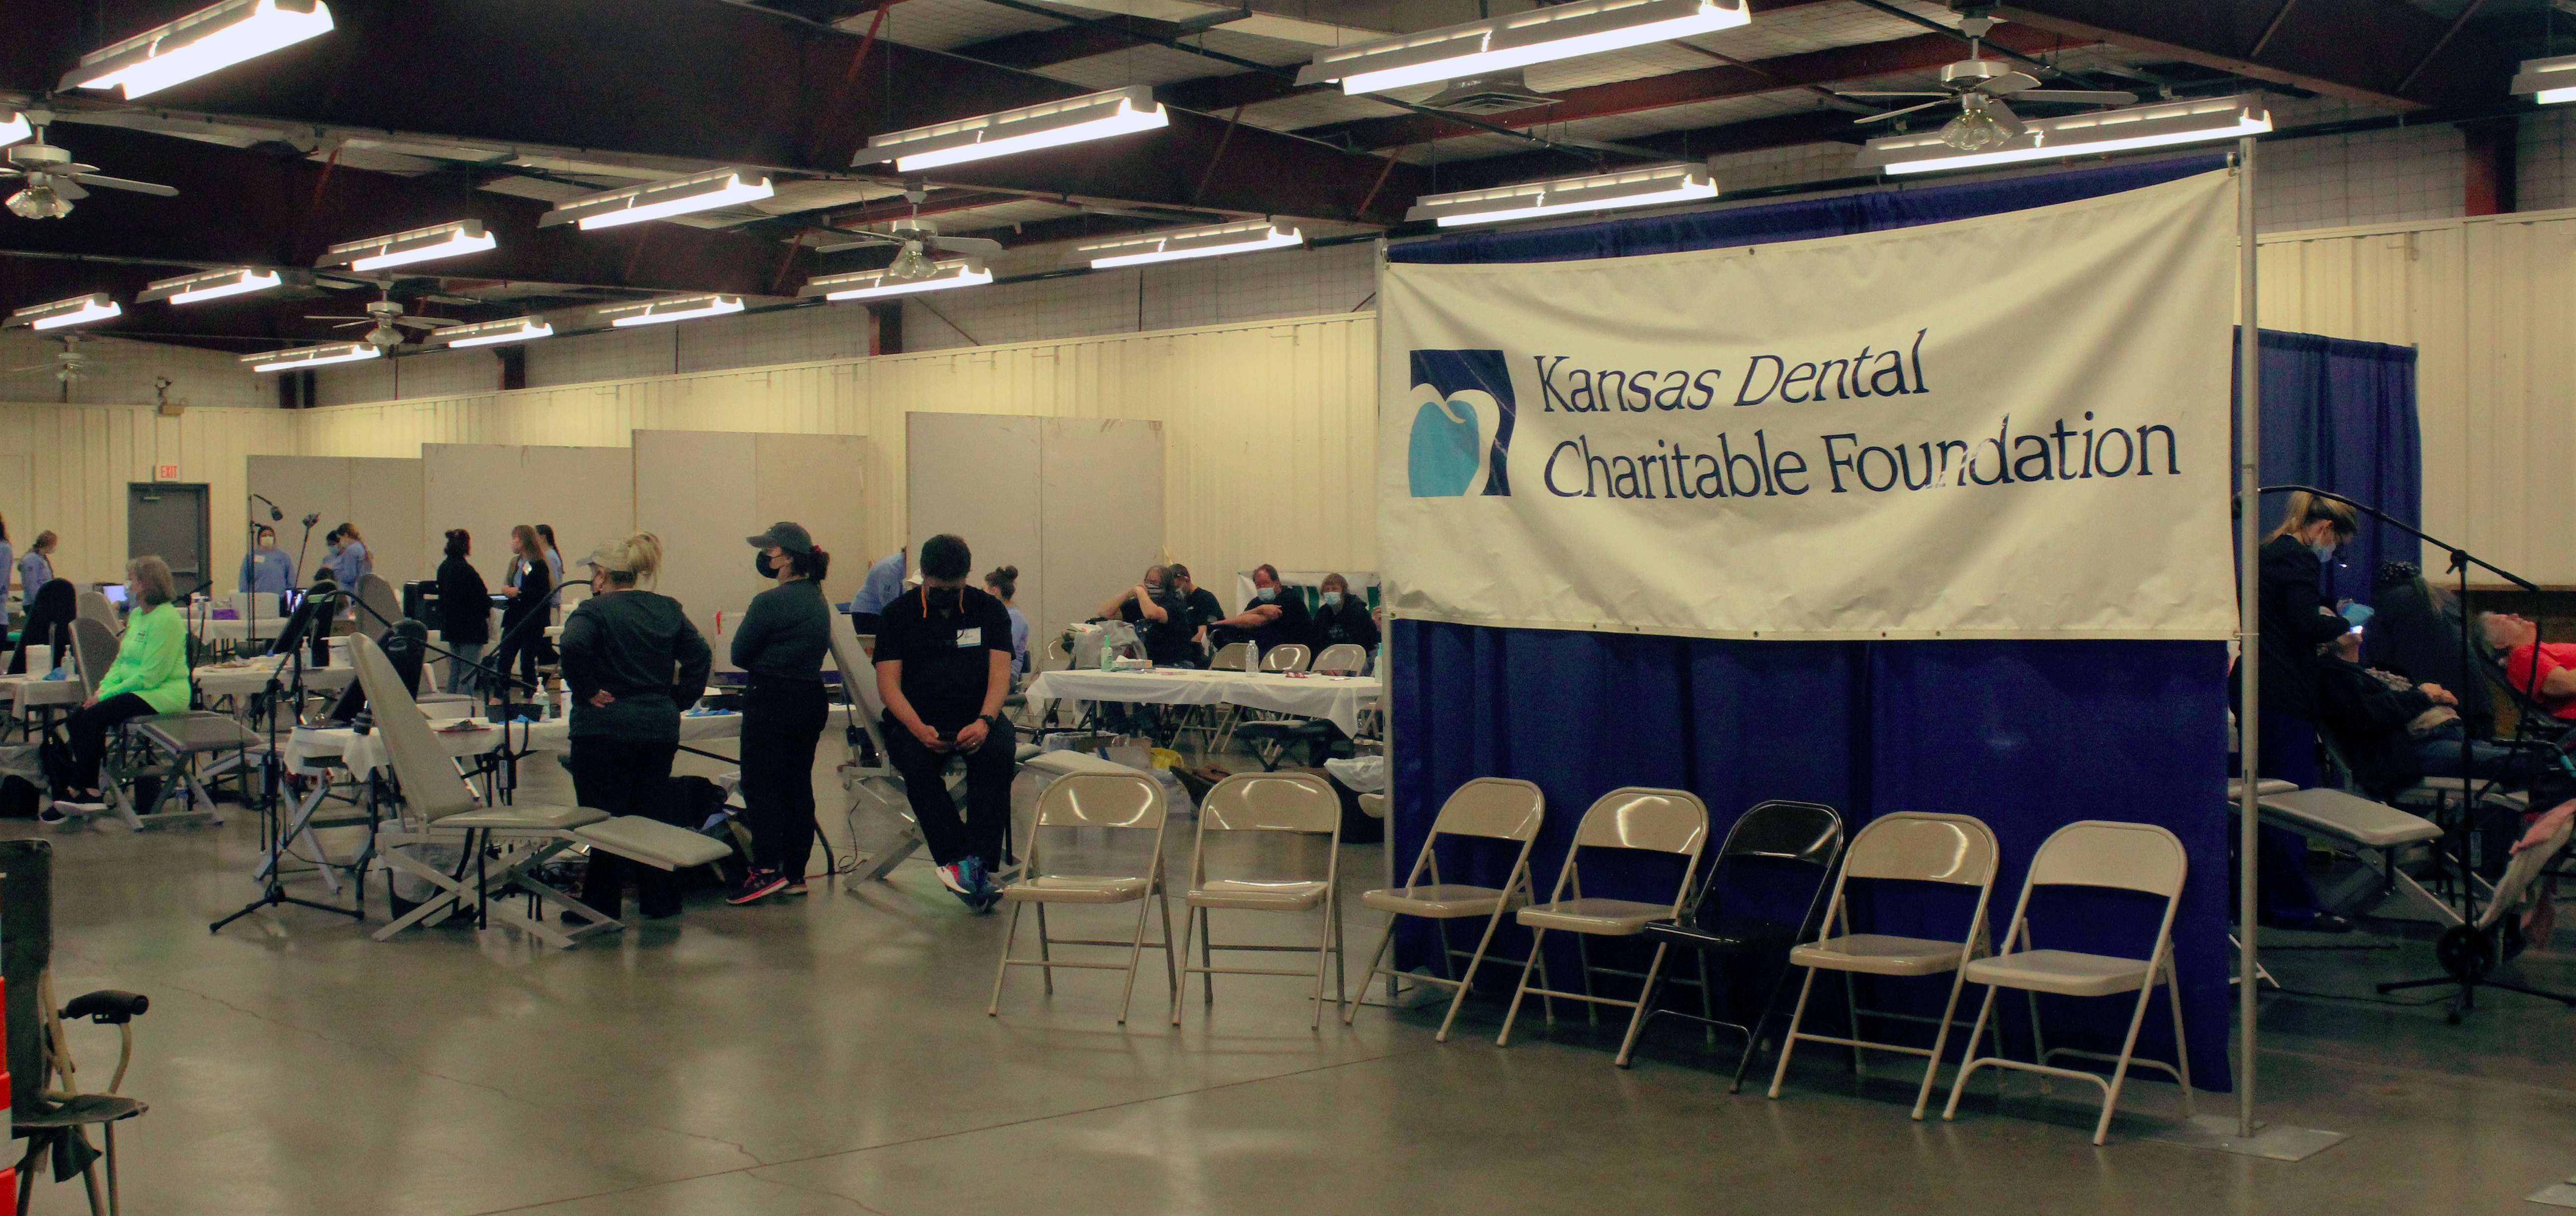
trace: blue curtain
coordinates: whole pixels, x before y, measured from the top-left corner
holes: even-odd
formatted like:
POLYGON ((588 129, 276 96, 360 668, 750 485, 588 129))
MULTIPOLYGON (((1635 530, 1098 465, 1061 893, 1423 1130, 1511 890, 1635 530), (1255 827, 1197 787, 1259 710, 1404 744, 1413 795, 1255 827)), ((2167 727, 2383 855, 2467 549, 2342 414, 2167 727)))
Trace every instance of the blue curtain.
MULTIPOLYGON (((1679 786, 1703 796, 1720 832, 1749 806, 1767 798, 1812 799, 1841 808, 1852 830, 1891 810, 1974 814, 1994 827, 2006 857, 1993 911, 1998 941, 2029 858, 2051 830, 2092 817, 2162 824, 2184 840, 2192 869, 2175 935, 2195 1081, 2205 1088, 2228 1088, 2227 832, 2224 645, 2212 642, 1739 642, 1398 622, 1391 632, 1395 750, 1391 848, 1407 866, 1445 795, 1476 775, 1535 780, 1549 795, 1549 827, 1532 861, 1543 898, 1584 808, 1606 791, 1625 785, 1679 786)), ((1957 219, 2113 193, 2212 169, 2221 159, 2199 155, 2139 165, 1554 229, 1450 237, 1394 247, 1392 261, 1457 263, 1580 259, 1802 239, 1957 219)), ((2086 892, 2035 905, 2046 946, 2143 952, 2154 923, 2127 898, 2086 892)), ((2106 1000, 2048 1008, 2052 1044, 2116 1048, 2130 1006, 2106 1000)), ((1861 915, 1884 931, 1960 929, 1966 910, 1934 898, 1874 900, 1861 915)), ((1676 873, 1638 863, 1588 880, 1585 893, 1669 899, 1676 873)), ((1472 850, 1444 860, 1445 871, 1499 882, 1509 858, 1472 850)), ((1939 991, 1892 981, 1864 1003, 1919 1008, 1939 991)), ((2151 1054, 2170 1058, 2170 1017, 2160 997, 2142 1036, 2151 1054)), ((1561 982, 1572 982, 1574 953, 1549 954, 1561 982)), ((1429 959, 1426 931, 1405 940, 1409 960, 1429 959)), ((2016 1001, 2003 1006, 2015 1036, 2026 1023, 2016 1001)), ((1500 940, 1500 958, 1523 947, 1500 940)))
MULTIPOLYGON (((2412 525, 2421 526, 2420 439, 2416 399, 2416 351, 2412 348, 2263 329, 2258 336, 2262 381, 2260 478, 2264 485, 2303 484, 2329 490, 2373 505, 2412 525)), ((2355 542, 2339 552, 2328 573, 2329 598, 2371 602, 2374 575, 2382 561, 2421 562, 2420 541, 2365 517, 2355 542)), ((2262 524, 2266 532, 2283 517, 2287 495, 2266 495, 2262 502, 2262 524)), ((2429 572, 2439 584, 2441 571, 2429 572)))

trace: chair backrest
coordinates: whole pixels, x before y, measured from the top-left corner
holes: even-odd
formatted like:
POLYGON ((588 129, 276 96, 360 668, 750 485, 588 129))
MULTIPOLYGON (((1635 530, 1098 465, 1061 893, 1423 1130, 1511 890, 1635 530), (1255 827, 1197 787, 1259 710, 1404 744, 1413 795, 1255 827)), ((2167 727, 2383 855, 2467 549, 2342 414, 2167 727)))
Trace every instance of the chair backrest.
POLYGON ((1978 887, 1991 886, 1999 861, 1999 849, 1992 831, 1982 822, 1969 816, 1898 811, 1873 820, 1854 835, 1842 864, 1847 878, 1935 882, 1978 887))
POLYGON ((1246 642, 1229 642, 1216 650, 1210 661, 1210 670, 1242 672, 1246 669, 1248 655, 1250 648, 1246 642))
POLYGON ((890 759, 879 728, 884 706, 878 692, 875 669, 850 617, 845 613, 831 612, 829 632, 832 657, 841 674, 844 693, 848 701, 849 724, 858 728, 873 742, 880 765, 890 766, 890 759))
POLYGON ((1538 786, 1525 780, 1490 777, 1473 779, 1459 787, 1444 803, 1431 830, 1433 835, 1466 835, 1522 842, 1534 839, 1544 820, 1545 798, 1538 786))
POLYGON ((1720 861, 1730 857, 1764 857, 1829 868, 1841 849, 1843 824, 1835 809, 1821 804, 1786 800, 1770 800, 1753 806, 1731 826, 1719 850, 1720 861))
POLYGON ((1297 643, 1286 643, 1263 652, 1261 656, 1261 668, 1267 672, 1300 672, 1306 670, 1309 662, 1310 652, 1307 646, 1297 643))
POLYGON ((21 1117, 53 1108, 43 1095, 52 1084, 47 1065, 48 1011, 43 982, 49 965, 52 942, 52 841, 41 839, 0 840, 0 984, 5 984, 6 1052, 12 1110, 21 1117))
POLYGON ((371 611, 359 610, 359 633, 379 643, 389 627, 387 623, 401 619, 400 601, 390 582, 380 575, 369 573, 361 577, 356 591, 358 599, 371 611))
POLYGON ((1046 636, 1039 649, 1039 655, 1032 670, 1064 670, 1071 666, 1072 656, 1060 633, 1046 636))
POLYGON ((358 678, 368 699, 375 729, 382 738, 390 763, 412 816, 430 823, 454 814, 478 809, 479 804, 438 741, 397 670, 374 641, 361 637, 352 641, 351 652, 358 678))
POLYGON ((1686 791, 1640 787, 1624 787, 1605 794, 1588 809, 1578 827, 1574 847, 1611 847, 1689 855, 1696 858, 1704 847, 1709 825, 1705 805, 1697 796, 1686 791))
POLYGON ((1201 831, 1277 831, 1307 833, 1338 833, 1341 820, 1340 797, 1320 775, 1309 773, 1236 773, 1212 787, 1200 806, 1201 831))
POLYGON ((1167 804, 1162 786, 1140 774, 1085 773, 1066 774, 1052 782, 1040 797, 1035 813, 1035 826, 1159 831, 1164 824, 1167 804))
POLYGON ((1310 670, 1334 674, 1355 675, 1363 673, 1368 666, 1369 654, 1366 649, 1354 643, 1340 643, 1326 647, 1314 660, 1310 670))
POLYGON ((95 589, 80 591, 76 598, 76 615, 81 618, 95 620, 105 625, 113 632, 118 627, 118 618, 114 606, 103 593, 95 589))
POLYGON ((80 676, 86 690, 92 696, 96 695, 103 677, 112 666, 119 652, 120 640, 113 629, 94 618, 84 615, 72 622, 72 638, 80 676))
POLYGON ((2087 819, 2068 824, 2051 833, 2032 860, 2028 881, 2031 886, 2072 885, 2130 890, 2170 898, 2181 893, 2187 873, 2187 860, 2181 841, 2170 831, 2158 825, 2087 819))

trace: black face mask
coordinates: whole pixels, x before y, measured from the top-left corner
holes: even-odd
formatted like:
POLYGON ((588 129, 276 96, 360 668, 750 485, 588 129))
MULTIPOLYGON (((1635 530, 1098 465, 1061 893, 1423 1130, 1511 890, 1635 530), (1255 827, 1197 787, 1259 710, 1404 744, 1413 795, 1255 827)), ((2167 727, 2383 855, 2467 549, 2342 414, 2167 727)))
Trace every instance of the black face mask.
POLYGON ((755 557, 754 568, 759 577, 766 579, 775 579, 779 573, 766 551, 755 551, 755 557))

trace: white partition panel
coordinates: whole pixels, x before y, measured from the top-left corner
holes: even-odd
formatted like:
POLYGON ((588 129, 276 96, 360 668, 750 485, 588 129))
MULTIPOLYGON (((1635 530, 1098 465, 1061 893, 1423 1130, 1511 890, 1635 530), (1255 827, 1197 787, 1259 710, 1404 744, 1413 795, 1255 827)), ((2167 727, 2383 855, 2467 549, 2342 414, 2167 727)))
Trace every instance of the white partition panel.
POLYGON ((679 600, 714 648, 718 670, 734 670, 728 659, 729 626, 764 584, 752 571, 746 538, 764 526, 752 489, 757 477, 754 436, 743 433, 638 430, 633 433, 633 480, 637 530, 653 532, 664 544, 664 567, 656 589, 679 600))
POLYGON ((1091 616, 1108 596, 1135 585, 1145 567, 1161 559, 1164 542, 1164 458, 1162 426, 1159 422, 1084 418, 1045 418, 1041 439, 1041 568, 1047 592, 1042 615, 1022 607, 1039 633, 1091 616))
POLYGON ((583 581, 577 565, 601 541, 635 532, 633 458, 631 448, 434 443, 421 445, 423 471, 422 530, 426 543, 439 540, 447 528, 466 527, 473 536, 473 562, 491 587, 502 587, 509 561, 508 541, 513 525, 547 523, 555 529, 567 567, 567 581, 583 581))
MULTIPOLYGON (((367 543, 376 572, 396 584, 434 576, 440 549, 422 537, 422 463, 419 459, 254 455, 246 459, 249 491, 266 496, 286 518, 271 524, 278 532, 280 546, 290 554, 303 553, 296 570, 299 583, 307 584, 327 553, 326 534, 343 523, 354 523, 367 543), (307 546, 302 518, 309 514, 320 515, 307 546)), ((215 533, 232 533, 239 545, 247 542, 246 520, 229 514, 224 503, 215 504, 215 533)), ((237 557, 215 571, 218 589, 230 591, 240 563, 237 557)), ((267 523, 268 506, 253 503, 251 515, 267 523)))
POLYGON ((1041 423, 1038 417, 916 412, 907 415, 907 541, 917 559, 924 539, 942 533, 954 533, 967 540, 974 558, 973 579, 978 583, 995 567, 1012 564, 1020 570, 1016 604, 1036 627, 1048 620, 1040 548, 1041 423))
MULTIPOLYGON (((832 558, 832 569, 823 589, 835 603, 851 598, 876 554, 868 553, 869 526, 865 478, 872 451, 864 436, 759 434, 753 437, 757 529, 779 519, 801 523, 832 558)), ((730 557, 733 567, 751 578, 747 551, 730 557)))

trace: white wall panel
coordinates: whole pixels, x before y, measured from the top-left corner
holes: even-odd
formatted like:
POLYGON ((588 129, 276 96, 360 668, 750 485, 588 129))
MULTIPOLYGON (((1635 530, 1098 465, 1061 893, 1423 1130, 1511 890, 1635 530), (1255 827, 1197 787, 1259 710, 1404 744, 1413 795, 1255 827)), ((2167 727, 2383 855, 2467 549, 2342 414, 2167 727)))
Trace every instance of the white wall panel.
POLYGON ((237 568, 245 540, 234 509, 247 501, 246 462, 250 455, 293 453, 297 448, 297 413, 273 409, 190 409, 176 417, 163 416, 151 407, 0 402, 0 456, 26 456, 28 472, 21 485, 0 490, 8 534, 20 553, 40 531, 55 530, 61 539, 55 562, 57 573, 83 583, 122 577, 126 543, 125 507, 128 483, 152 480, 156 465, 178 464, 178 481, 208 483, 214 568, 225 573, 237 568))

